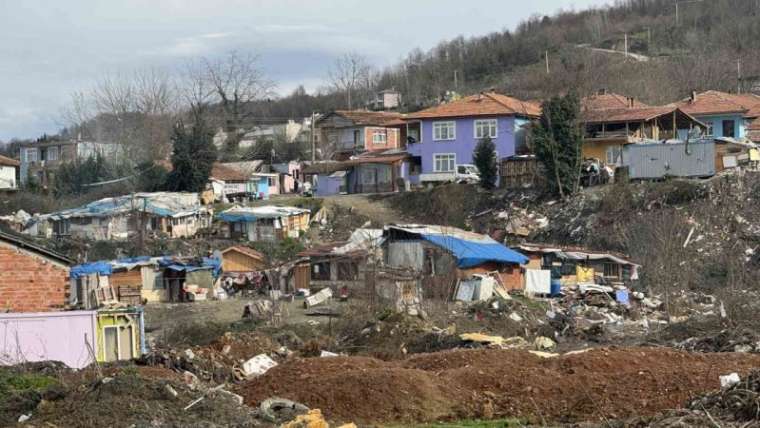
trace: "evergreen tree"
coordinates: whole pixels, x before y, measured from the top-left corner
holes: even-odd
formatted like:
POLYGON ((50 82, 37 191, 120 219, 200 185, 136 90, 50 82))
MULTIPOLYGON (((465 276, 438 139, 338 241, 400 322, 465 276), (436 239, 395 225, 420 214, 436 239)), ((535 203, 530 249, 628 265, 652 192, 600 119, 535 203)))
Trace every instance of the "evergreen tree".
POLYGON ((583 139, 582 128, 579 122, 580 108, 580 102, 578 97, 574 92, 570 93, 562 97, 554 97, 542 104, 542 115, 539 123, 533 127, 533 138, 534 150, 538 160, 544 165, 548 181, 554 184, 553 188, 563 198, 578 190, 579 184, 582 159, 581 148, 583 139))
POLYGON ((217 151, 213 141, 213 134, 201 118, 197 118, 189 133, 181 121, 175 126, 172 137, 173 151, 171 158, 173 169, 168 178, 167 188, 174 191, 183 191, 198 192, 204 190, 209 178, 213 164, 217 158, 217 151))
POLYGON ((495 151, 495 146, 490 137, 486 136, 478 142, 475 148, 473 158, 474 163, 480 174, 480 185, 485 189, 491 189, 494 187, 497 177, 497 159, 495 151))

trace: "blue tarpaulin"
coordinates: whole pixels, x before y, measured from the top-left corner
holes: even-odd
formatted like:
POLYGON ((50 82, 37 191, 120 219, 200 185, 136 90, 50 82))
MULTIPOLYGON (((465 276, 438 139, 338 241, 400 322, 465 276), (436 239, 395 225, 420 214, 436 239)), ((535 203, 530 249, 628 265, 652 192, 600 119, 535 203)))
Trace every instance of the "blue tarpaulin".
POLYGON ((211 257, 203 257, 201 264, 185 263, 181 261, 173 259, 170 257, 165 257, 159 261, 159 265, 167 269, 178 271, 191 272, 201 270, 212 270, 212 276, 217 277, 220 275, 222 267, 221 260, 211 257))
POLYGON ((258 219, 254 214, 250 213, 226 213, 224 212, 217 215, 217 219, 221 220, 221 221, 234 223, 235 222, 254 222, 258 219))
POLYGON ((70 269, 70 277, 76 279, 82 276, 86 276, 95 273, 106 276, 112 275, 112 267, 110 262, 104 261, 97 261, 99 262, 94 262, 77 265, 70 269))
POLYGON ((480 265, 489 262, 522 264, 526 264, 529 260, 526 256, 503 245, 493 240, 488 239, 480 242, 445 235, 431 234, 419 234, 422 238, 436 245, 444 248, 451 252, 457 260, 457 264, 459 268, 468 268, 480 265))

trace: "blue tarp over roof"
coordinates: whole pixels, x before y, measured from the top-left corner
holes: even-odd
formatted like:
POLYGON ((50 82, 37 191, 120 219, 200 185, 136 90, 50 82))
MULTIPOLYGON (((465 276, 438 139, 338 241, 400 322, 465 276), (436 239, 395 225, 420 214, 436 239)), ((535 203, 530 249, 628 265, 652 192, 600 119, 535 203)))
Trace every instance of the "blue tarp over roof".
POLYGON ((214 277, 218 277, 222 270, 221 260, 211 257, 203 257, 201 265, 195 264, 187 263, 168 257, 159 260, 159 265, 164 268, 179 271, 191 272, 201 270, 212 270, 212 274, 214 277))
POLYGON ((443 235, 436 235, 420 234, 422 238, 436 245, 444 248, 448 250, 456 257, 458 267, 463 268, 468 268, 480 265, 489 262, 525 264, 529 261, 528 257, 501 244, 492 240, 491 241, 477 242, 455 237, 443 235))
POLYGON ((98 261, 94 262, 77 265, 70 269, 70 277, 76 279, 82 276, 86 276, 95 273, 106 276, 112 275, 112 267, 110 262, 104 261, 98 261))
POLYGON ((221 220, 221 221, 234 223, 237 222, 254 222, 258 219, 254 214, 248 213, 227 213, 223 212, 217 215, 217 219, 221 220))

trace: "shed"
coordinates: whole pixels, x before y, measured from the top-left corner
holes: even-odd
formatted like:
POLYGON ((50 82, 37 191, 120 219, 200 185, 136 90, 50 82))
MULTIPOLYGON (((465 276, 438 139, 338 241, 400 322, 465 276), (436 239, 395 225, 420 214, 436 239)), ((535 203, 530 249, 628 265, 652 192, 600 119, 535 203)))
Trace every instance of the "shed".
POLYGON ((678 142, 629 144, 623 147, 622 165, 628 168, 629 179, 659 179, 667 177, 708 177, 714 175, 716 171, 715 158, 715 142, 710 139, 697 142, 678 142))
POLYGON ((266 260, 264 254, 245 246, 239 245, 230 247, 222 251, 222 267, 225 272, 245 272, 258 271, 262 269, 266 266, 266 260))

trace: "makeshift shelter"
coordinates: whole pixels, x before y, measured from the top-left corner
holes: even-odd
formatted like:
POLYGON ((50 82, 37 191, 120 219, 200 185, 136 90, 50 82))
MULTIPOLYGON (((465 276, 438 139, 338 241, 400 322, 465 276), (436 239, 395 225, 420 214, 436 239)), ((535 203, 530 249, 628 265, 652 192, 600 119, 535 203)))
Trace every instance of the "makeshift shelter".
POLYGON ((38 227, 31 229, 57 237, 73 237, 96 240, 121 240, 141 234, 164 234, 173 238, 191 237, 201 228, 210 227, 211 212, 203 206, 197 193, 154 192, 156 193, 139 193, 94 201, 84 206, 39 216, 33 220, 38 223, 47 223, 46 227, 38 227))
POLYGON ((520 289, 524 286, 520 266, 528 262, 528 258, 522 254, 509 248, 486 236, 451 227, 420 225, 410 225, 398 226, 394 225, 385 227, 383 236, 385 240, 383 244, 385 262, 389 267, 404 268, 423 274, 423 288, 426 295, 450 299, 453 293, 453 288, 459 279, 468 278, 475 274, 496 272, 504 289, 520 289))
POLYGON ((551 270, 551 279, 560 280, 563 285, 569 285, 583 283, 594 283, 628 285, 632 282, 638 280, 638 272, 641 266, 631 261, 624 255, 607 252, 598 252, 576 247, 563 247, 534 244, 524 244, 517 247, 520 251, 528 256, 530 260, 527 267, 531 269, 551 270))
POLYGON ((213 288, 222 271, 221 260, 205 257, 200 260, 188 261, 167 257, 159 260, 159 265, 164 269, 163 278, 163 287, 166 291, 167 300, 171 302, 186 302, 205 299, 213 288))
POLYGON ((357 292, 363 289, 366 282, 366 270, 368 261, 374 264, 382 258, 381 246, 383 229, 369 229, 361 228, 354 231, 348 241, 330 243, 308 249, 298 254, 303 260, 300 264, 308 267, 308 275, 297 275, 295 287, 299 289, 321 289, 329 286, 333 292, 338 292, 344 288, 357 292))
POLYGON ((226 238, 244 238, 250 241, 266 241, 273 242, 288 238, 297 238, 308 229, 310 220, 310 210, 293 207, 269 206, 261 206, 259 207, 234 207, 220 213, 216 218, 223 223, 223 232, 226 238))

